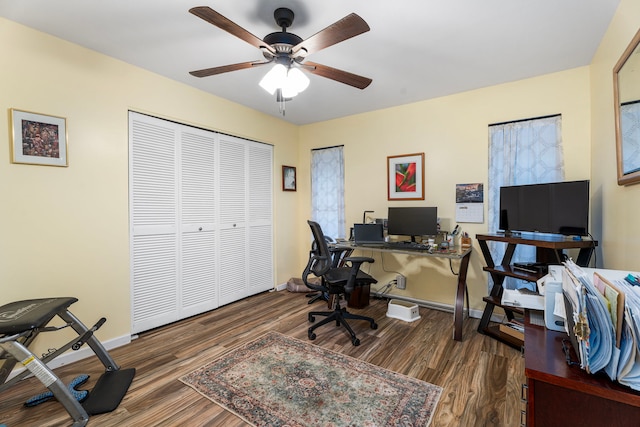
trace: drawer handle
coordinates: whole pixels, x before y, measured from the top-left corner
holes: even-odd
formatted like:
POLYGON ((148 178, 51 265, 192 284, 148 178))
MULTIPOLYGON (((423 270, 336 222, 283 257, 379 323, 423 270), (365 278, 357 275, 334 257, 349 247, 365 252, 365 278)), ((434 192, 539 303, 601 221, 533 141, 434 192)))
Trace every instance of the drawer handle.
POLYGON ((524 382, 521 386, 521 400, 524 404, 525 403, 528 401, 528 385, 525 383, 524 382))
POLYGON ((526 410, 521 410, 520 417, 520 427, 526 427, 526 410))

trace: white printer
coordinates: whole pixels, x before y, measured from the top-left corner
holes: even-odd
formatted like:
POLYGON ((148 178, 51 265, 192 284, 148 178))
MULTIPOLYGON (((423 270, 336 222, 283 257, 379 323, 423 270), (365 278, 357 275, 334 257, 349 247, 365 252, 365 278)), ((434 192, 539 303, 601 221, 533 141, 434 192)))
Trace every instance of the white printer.
POLYGON ((537 281, 538 291, 544 298, 544 315, 545 325, 548 329, 558 331, 565 331, 565 312, 563 291, 562 284, 562 277, 564 266, 560 265, 549 265, 548 274, 541 278, 537 281))

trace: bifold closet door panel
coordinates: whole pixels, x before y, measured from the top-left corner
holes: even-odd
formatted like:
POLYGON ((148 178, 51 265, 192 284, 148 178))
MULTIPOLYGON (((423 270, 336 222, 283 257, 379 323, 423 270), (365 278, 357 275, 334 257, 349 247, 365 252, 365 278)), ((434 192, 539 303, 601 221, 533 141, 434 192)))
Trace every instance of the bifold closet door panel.
POLYGON ((178 311, 177 302, 178 266, 176 261, 178 250, 178 229, 176 159, 176 149, 179 136, 179 128, 173 124, 143 115, 131 113, 129 122, 130 158, 130 240, 131 262, 130 271, 132 318, 132 333, 140 332, 178 320, 178 311))
POLYGON ((180 228, 181 232, 180 245, 179 315, 183 319, 218 307, 217 226, 217 213, 216 208, 217 194, 216 165, 217 161, 216 145, 218 136, 213 132, 186 127, 181 131, 180 150, 180 228))
POLYGON ((220 246, 221 250, 219 254, 220 266, 220 305, 226 304, 243 298, 249 295, 248 280, 248 255, 247 234, 248 220, 247 215, 248 187, 247 176, 249 172, 249 166, 247 162, 247 144, 245 140, 226 135, 220 135, 219 144, 219 208, 220 246))
POLYGON ((249 252, 248 256, 251 263, 249 271, 249 293, 253 294, 272 289, 275 285, 273 251, 273 146, 249 141, 248 145, 249 177, 249 187, 248 209, 249 221, 248 242, 249 252))

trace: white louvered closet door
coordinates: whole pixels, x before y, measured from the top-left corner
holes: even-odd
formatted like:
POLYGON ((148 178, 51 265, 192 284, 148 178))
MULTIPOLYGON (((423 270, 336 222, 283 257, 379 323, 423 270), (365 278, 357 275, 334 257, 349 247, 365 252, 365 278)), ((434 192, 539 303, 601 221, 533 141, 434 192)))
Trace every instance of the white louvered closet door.
POLYGON ((180 178, 181 185, 180 200, 180 288, 179 316, 184 318, 216 308, 218 304, 216 224, 216 208, 217 196, 215 172, 216 168, 216 134, 209 131, 185 127, 181 135, 180 178))
POLYGON ((273 288, 272 189, 273 185, 272 176, 273 150, 271 146, 226 135, 220 135, 219 146, 220 164, 219 168, 220 194, 219 212, 220 222, 220 296, 219 300, 221 305, 273 288))
POLYGON ((135 113, 130 113, 130 176, 132 331, 136 333, 204 312, 273 287, 273 239, 272 224, 273 150, 272 146, 199 129, 135 113))
POLYGON ((219 300, 221 305, 229 303, 248 296, 248 255, 247 248, 248 232, 247 225, 247 176, 248 168, 246 151, 248 147, 245 140, 226 135, 220 135, 219 143, 220 167, 220 198, 219 209, 220 243, 222 249, 220 253, 220 295, 219 300))
POLYGON ((171 124, 142 115, 131 113, 129 123, 130 159, 130 234, 132 301, 132 329, 134 333, 178 320, 177 292, 178 276, 178 266, 176 262, 178 249, 177 226, 177 203, 176 150, 179 133, 179 129, 171 124))
POLYGON ((273 244, 272 221, 272 193, 273 185, 272 154, 273 150, 271 146, 259 143, 250 142, 248 148, 249 171, 249 186, 248 211, 249 219, 248 254, 250 265, 248 271, 249 275, 248 282, 250 295, 273 288, 274 277, 272 248, 273 244))

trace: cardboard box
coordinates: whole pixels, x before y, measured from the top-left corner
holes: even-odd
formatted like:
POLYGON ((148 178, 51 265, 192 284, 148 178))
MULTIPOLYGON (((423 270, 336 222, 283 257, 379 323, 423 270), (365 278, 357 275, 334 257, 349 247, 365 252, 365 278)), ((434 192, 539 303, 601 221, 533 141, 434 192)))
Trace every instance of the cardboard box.
POLYGON ((512 327, 508 324, 500 324, 499 326, 499 330, 503 333, 507 334, 516 338, 520 340, 524 341, 524 332, 512 327))

